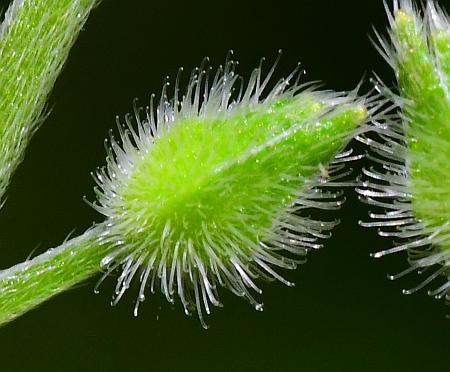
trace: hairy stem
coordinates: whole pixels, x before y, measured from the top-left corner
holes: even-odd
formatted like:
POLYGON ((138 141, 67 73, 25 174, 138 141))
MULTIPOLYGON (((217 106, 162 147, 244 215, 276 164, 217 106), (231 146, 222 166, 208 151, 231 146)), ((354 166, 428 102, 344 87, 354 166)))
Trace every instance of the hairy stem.
POLYGON ((27 143, 41 121, 45 102, 68 56, 71 47, 75 41, 91 10, 100 0, 15 0, 10 6, 0 27, 0 199, 3 197, 13 172, 22 159, 27 143))
POLYGON ((0 325, 10 321, 40 304, 51 297, 90 277, 100 271, 102 258, 109 253, 109 246, 104 244, 98 244, 98 237, 103 229, 101 224, 83 234, 64 243, 60 246, 50 250, 32 259, 16 265, 6 270, 0 272, 0 325))

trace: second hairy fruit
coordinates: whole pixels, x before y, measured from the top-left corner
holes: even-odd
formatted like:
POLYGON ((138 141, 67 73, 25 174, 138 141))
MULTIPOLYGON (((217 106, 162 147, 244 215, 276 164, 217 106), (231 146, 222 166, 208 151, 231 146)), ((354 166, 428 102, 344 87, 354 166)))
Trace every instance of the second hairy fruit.
POLYGON ((375 163, 374 168, 363 170, 368 178, 359 190, 368 203, 385 210, 370 216, 375 220, 362 225, 381 228, 379 235, 400 238, 392 248, 373 254, 378 257, 397 252, 407 251, 410 267, 398 274, 389 276, 392 280, 413 271, 432 271, 417 287, 404 290, 404 294, 410 294, 428 285, 433 281, 442 280, 435 288, 429 290, 429 294, 437 298, 450 298, 450 151, 450 22, 444 12, 432 1, 428 1, 422 15, 410 0, 394 1, 394 14, 388 13, 391 26, 389 42, 379 37, 381 52, 395 72, 398 84, 398 93, 394 93, 385 87, 381 88, 396 109, 401 108, 401 116, 395 112, 383 121, 375 124, 373 129, 377 137, 360 138, 371 147, 375 163))

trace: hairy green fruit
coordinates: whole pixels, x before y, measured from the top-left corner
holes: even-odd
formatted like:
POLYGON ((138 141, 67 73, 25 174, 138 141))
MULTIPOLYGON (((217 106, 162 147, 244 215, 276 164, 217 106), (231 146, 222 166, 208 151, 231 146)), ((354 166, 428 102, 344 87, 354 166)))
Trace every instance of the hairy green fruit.
MULTIPOLYGON (((209 313, 211 304, 220 306, 217 291, 219 284, 248 299, 259 311, 263 306, 253 298, 253 292, 261 293, 254 280, 260 276, 293 285, 277 273, 276 268, 294 269, 309 248, 318 248, 317 238, 326 236, 325 232, 336 223, 316 221, 305 216, 302 210, 311 207, 333 209, 342 204, 337 195, 315 189, 323 179, 321 174, 352 137, 358 125, 366 120, 367 111, 362 102, 336 93, 307 90, 299 93, 301 87, 296 83, 288 89, 289 81, 296 73, 278 83, 263 99, 264 90, 273 71, 262 81, 261 68, 255 69, 247 87, 239 86, 233 62, 229 61, 215 76, 210 87, 207 72, 202 69, 195 71, 183 99, 168 101, 165 89, 155 115, 151 106, 144 117, 135 108, 135 127, 129 116, 121 130, 121 145, 112 138, 107 167, 98 171, 96 176, 99 199, 94 207, 107 217, 107 231, 102 239, 117 248, 101 262, 111 271, 121 265, 123 269, 118 281, 114 303, 124 294, 134 276, 139 274, 141 285, 135 311, 144 299, 145 286, 149 283, 153 292, 158 286, 170 302, 177 293, 188 314, 193 308, 197 311, 203 324, 202 309, 209 313), (234 96, 233 89, 241 93, 234 96)), ((328 169, 332 179, 337 179, 342 168, 341 163, 328 169)), ((174 92, 178 95, 178 83, 174 92)))
POLYGON ((379 134, 379 141, 364 140, 373 147, 377 163, 382 166, 382 170, 364 170, 371 179, 358 191, 367 197, 370 203, 379 207, 388 207, 387 213, 371 215, 378 221, 363 224, 369 226, 383 227, 382 235, 403 238, 403 242, 390 249, 376 253, 375 257, 401 251, 408 251, 411 267, 399 274, 390 277, 394 279, 412 271, 430 267, 437 269, 415 288, 403 292, 408 294, 416 291, 438 278, 443 279, 442 284, 428 293, 438 298, 450 296, 450 215, 450 160, 450 25, 447 16, 432 1, 428 1, 423 19, 409 0, 395 1, 394 15, 390 17, 391 25, 391 46, 381 39, 384 55, 396 72, 399 91, 398 96, 384 89, 402 111, 402 118, 387 117, 385 123, 376 125, 373 130, 379 134))

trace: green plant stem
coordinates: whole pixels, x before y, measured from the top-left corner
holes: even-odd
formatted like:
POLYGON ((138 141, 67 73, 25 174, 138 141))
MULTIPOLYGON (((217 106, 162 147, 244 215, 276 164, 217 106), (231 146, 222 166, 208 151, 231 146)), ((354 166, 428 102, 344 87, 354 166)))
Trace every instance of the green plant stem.
POLYGON ((79 236, 69 240, 58 247, 50 250, 32 259, 19 264, 0 272, 0 325, 10 321, 55 295, 101 271, 101 261, 109 252, 109 246, 104 244, 98 244, 98 236, 102 233, 103 225, 99 225, 79 236))
POLYGON ((3 197, 12 175, 17 166, 23 158, 26 146, 30 138, 43 118, 42 113, 45 102, 68 56, 69 52, 88 16, 92 9, 100 0, 15 0, 10 6, 5 15, 5 19, 0 27, 0 201, 3 197))

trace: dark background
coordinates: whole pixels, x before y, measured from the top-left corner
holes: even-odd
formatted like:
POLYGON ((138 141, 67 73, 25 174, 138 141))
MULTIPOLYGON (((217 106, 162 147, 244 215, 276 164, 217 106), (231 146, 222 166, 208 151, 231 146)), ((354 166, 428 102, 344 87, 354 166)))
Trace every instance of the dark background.
MULTIPOLYGON (((160 296, 151 297, 142 305, 139 318, 131 316, 135 292, 127 296, 113 309, 109 305, 114 279, 109 279, 98 296, 93 295, 94 279, 53 299, 0 329, 0 371, 340 371, 444 371, 450 368, 448 307, 428 297, 425 292, 410 296, 401 295, 401 290, 421 280, 414 275, 396 282, 388 282, 385 274, 406 268, 405 256, 399 255, 376 260, 369 257, 369 253, 389 247, 392 242, 377 237, 376 231, 364 230, 357 225, 357 220, 366 218, 368 208, 356 201, 352 191, 348 190, 348 203, 336 215, 343 221, 323 250, 309 254, 309 263, 285 275, 296 283, 296 288, 288 288, 279 283, 263 283, 265 310, 261 314, 240 299, 222 290, 223 309, 216 309, 208 319, 211 329, 204 331, 195 317, 186 318, 178 304, 173 310, 160 296)), ((180 65, 188 71, 199 64, 203 56, 210 56, 213 67, 221 64, 230 48, 240 62, 239 72, 246 77, 264 55, 272 62, 280 48, 284 51, 276 76, 287 75, 299 60, 307 71, 307 80, 324 80, 326 88, 340 90, 353 89, 364 75, 369 76, 373 70, 390 83, 393 76, 369 41, 373 26, 383 31, 386 23, 382 1, 308 0, 260 2, 228 1, 190 1, 104 0, 88 21, 50 98, 51 115, 33 139, 9 189, 7 202, 0 212, 0 267, 8 267, 25 259, 34 248, 34 255, 58 245, 75 228, 76 235, 101 218, 82 201, 83 194, 93 199, 91 171, 104 163, 103 141, 109 128, 115 127, 115 115, 129 113, 134 96, 146 105, 150 92, 159 92, 165 75, 174 76, 180 65)))

